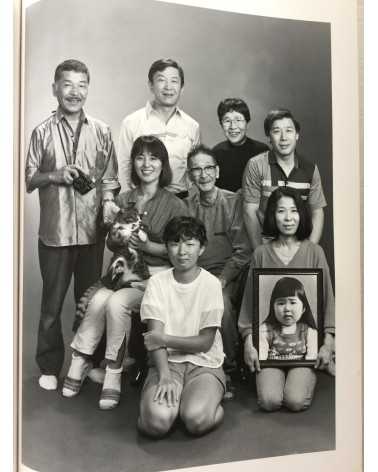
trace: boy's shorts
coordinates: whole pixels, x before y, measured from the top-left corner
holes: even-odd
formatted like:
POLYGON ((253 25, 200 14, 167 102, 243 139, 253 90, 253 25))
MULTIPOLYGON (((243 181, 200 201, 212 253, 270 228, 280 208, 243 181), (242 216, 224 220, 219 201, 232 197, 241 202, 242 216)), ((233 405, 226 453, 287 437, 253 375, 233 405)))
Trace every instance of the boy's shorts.
MULTIPOLYGON (((204 367, 195 365, 189 362, 178 363, 172 362, 168 362, 170 372, 173 378, 181 385, 182 389, 193 379, 199 375, 210 374, 217 378, 223 387, 225 393, 226 391, 226 378, 222 367, 216 368, 204 367)), ((142 392, 149 387, 158 385, 159 380, 159 373, 155 366, 150 366, 148 372, 143 388, 142 392)))

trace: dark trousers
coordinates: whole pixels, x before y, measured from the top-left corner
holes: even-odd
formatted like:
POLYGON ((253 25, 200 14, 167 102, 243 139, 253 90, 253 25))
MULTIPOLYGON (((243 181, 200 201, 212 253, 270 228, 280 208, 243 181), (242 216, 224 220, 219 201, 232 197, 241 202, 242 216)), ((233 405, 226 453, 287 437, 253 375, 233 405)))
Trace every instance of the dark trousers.
POLYGON ((87 288, 99 279, 101 275, 104 249, 104 239, 97 244, 60 247, 45 246, 39 239, 38 245, 40 269, 43 283, 40 320, 38 336, 36 360, 42 374, 59 376, 64 360, 64 344, 61 323, 61 312, 63 304, 73 274, 74 277, 74 295, 76 304, 87 288))

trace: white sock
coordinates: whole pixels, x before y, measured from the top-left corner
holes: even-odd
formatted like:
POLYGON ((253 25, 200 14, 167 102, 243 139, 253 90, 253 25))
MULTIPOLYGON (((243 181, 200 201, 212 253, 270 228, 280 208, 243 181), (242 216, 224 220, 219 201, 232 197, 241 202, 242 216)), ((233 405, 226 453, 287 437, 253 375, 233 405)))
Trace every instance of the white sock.
POLYGON ((57 382, 57 377, 54 375, 46 375, 42 374, 39 379, 39 383, 40 387, 46 390, 56 390, 57 388, 58 380, 57 382))
POLYGON ((87 360, 83 357, 79 355, 77 355, 73 353, 71 363, 67 376, 73 379, 77 380, 81 380, 84 370, 88 363, 87 360))
POLYGON ((109 368, 107 365, 106 370, 105 377, 103 385, 103 390, 107 389, 111 389, 119 391, 121 390, 121 374, 123 369, 122 366, 119 368, 115 369, 109 368))

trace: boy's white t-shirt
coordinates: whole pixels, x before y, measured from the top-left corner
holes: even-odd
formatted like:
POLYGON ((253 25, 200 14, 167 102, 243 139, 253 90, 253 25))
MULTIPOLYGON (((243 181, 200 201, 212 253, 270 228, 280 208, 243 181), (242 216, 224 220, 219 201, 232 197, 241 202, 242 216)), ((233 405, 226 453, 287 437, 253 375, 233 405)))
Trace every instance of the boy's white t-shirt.
MULTIPOLYGON (((186 337, 198 335, 201 330, 207 327, 215 327, 220 328, 223 314, 223 298, 221 284, 217 278, 202 268, 200 272, 193 282, 186 284, 178 283, 174 278, 172 268, 154 275, 149 279, 141 306, 141 321, 152 319, 160 321, 164 324, 164 332, 169 335, 186 337)), ((173 362, 189 362, 199 366, 215 368, 220 367, 223 363, 224 355, 222 341, 219 329, 217 329, 213 344, 209 351, 196 353, 184 353, 168 348, 168 361, 173 362)))

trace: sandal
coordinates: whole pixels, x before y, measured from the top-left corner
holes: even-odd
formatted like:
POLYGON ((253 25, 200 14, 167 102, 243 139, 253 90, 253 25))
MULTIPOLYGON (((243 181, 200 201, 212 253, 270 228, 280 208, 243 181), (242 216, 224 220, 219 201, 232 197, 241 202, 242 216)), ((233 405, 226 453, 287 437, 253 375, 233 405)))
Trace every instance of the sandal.
POLYGON ((89 372, 92 368, 92 364, 86 361, 84 358, 80 357, 73 356, 72 359, 70 368, 68 374, 72 370, 77 370, 81 371, 81 375, 80 380, 67 375, 64 380, 62 391, 62 396, 69 398, 73 397, 79 394, 81 387, 89 372), (79 365, 73 366, 74 363, 79 365), (81 361, 82 365, 79 364, 81 361), (71 368, 74 367, 74 369, 71 368))
POLYGON ((113 409, 117 407, 120 401, 120 393, 122 393, 118 390, 112 389, 103 389, 101 393, 100 399, 99 402, 99 408, 103 410, 108 410, 113 409))
POLYGON ((104 382, 99 402, 99 408, 103 410, 109 410, 114 408, 118 406, 120 400, 121 388, 121 375, 123 368, 121 367, 117 369, 111 369, 107 366, 106 370, 104 382))

